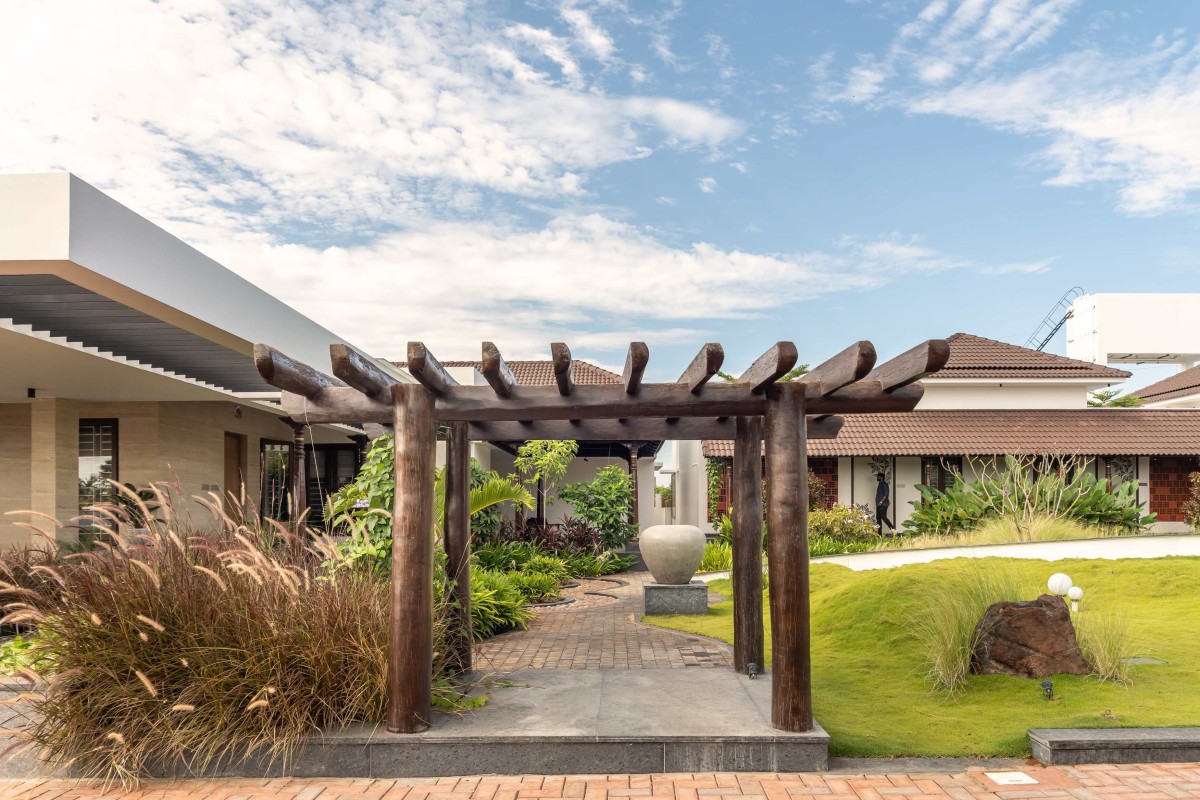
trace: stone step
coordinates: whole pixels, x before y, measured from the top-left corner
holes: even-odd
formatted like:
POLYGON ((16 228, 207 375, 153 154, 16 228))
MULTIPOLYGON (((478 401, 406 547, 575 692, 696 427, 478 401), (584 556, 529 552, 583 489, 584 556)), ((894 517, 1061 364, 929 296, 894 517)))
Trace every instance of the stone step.
POLYGON ((1028 736, 1034 758, 1047 765, 1066 765, 1092 763, 1111 764, 1200 762, 1200 727, 1164 727, 1157 728, 1057 729, 1029 729, 1028 736))

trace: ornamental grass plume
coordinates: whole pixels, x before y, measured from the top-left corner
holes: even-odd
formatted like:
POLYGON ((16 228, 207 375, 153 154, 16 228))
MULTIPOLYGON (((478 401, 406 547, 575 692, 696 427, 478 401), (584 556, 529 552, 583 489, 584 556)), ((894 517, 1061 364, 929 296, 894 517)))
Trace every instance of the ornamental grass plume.
MULTIPOLYGON (((216 525, 202 528, 181 511, 180 494, 161 484, 154 489, 161 499, 144 532, 100 536, 94 549, 69 554, 51 547, 0 561, 0 596, 6 604, 4 623, 34 624, 43 689, 35 694, 25 732, 54 765, 70 765, 80 776, 131 784, 158 767, 181 764, 197 773, 214 764, 257 758, 290 761, 309 734, 384 719, 388 629, 388 583, 361 570, 335 568, 338 552, 325 534, 309 531, 301 537, 273 520, 230 517, 216 497, 204 501, 216 525)), ((98 518, 122 518, 116 506, 92 509, 98 518)), ((445 608, 438 608, 437 641, 444 641, 445 608)))

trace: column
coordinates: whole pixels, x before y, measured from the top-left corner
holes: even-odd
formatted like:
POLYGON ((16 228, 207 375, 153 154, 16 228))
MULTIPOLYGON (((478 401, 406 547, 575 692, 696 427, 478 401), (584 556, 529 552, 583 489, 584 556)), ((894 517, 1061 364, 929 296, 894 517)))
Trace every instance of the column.
POLYGON ((762 576, 762 450, 763 418, 755 416, 736 418, 731 495, 733 507, 733 567, 732 572, 734 603, 734 670, 747 675, 750 663, 765 672, 762 576))
POLYGON ((433 416, 433 396, 425 387, 415 384, 397 384, 392 387, 395 437, 395 487, 390 605, 391 609, 387 683, 389 700, 386 727, 392 733, 419 733, 429 728, 431 715, 433 636, 433 539, 434 479, 436 460, 436 423, 433 416))
POLYGON ((805 732, 812 729, 810 641, 806 435, 802 384, 780 382, 769 389, 765 424, 769 582, 773 647, 772 666, 772 723, 775 728, 788 732, 805 732))
POLYGON ((454 614, 449 633, 450 649, 453 654, 453 666, 460 672, 468 672, 472 669, 473 651, 470 599, 471 592, 470 575, 470 447, 467 422, 458 421, 449 423, 446 450, 443 542, 446 554, 449 589, 454 605, 454 614))

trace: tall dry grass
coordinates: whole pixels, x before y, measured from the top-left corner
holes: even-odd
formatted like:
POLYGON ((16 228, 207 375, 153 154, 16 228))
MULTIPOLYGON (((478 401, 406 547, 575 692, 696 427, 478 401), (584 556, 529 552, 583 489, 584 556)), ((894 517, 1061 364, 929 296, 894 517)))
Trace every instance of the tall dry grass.
POLYGON ((978 640, 976 628, 989 606, 997 602, 1022 598, 1033 591, 1014 569, 972 560, 964 564, 947 567, 943 580, 928 587, 920 603, 909 618, 906 627, 921 647, 926 678, 936 691, 956 693, 963 689, 970 671, 971 657, 978 640))
MULTIPOLYGON (((116 534, 87 552, 61 553, 49 540, 42 560, 18 559, 1 567, 7 624, 36 625, 39 654, 52 666, 36 694, 26 734, 54 764, 71 766, 82 776, 132 783, 158 765, 183 763, 197 772, 214 763, 256 758, 289 761, 310 733, 384 719, 388 628, 388 583, 357 569, 336 569, 338 551, 323 534, 309 531, 300 535, 271 520, 232 518, 223 511, 219 497, 204 499, 216 527, 201 533, 193 522, 177 514, 179 495, 163 484, 154 487, 161 501, 146 534, 116 534)), ((124 521, 119 507, 94 507, 90 513, 115 524, 124 521)))
POLYGON ((876 549, 916 549, 1030 542, 1074 540, 1129 535, 1129 531, 1111 526, 1091 525, 1067 518, 1033 514, 1017 523, 1010 517, 987 518, 969 531, 945 534, 921 534, 881 543, 876 549))

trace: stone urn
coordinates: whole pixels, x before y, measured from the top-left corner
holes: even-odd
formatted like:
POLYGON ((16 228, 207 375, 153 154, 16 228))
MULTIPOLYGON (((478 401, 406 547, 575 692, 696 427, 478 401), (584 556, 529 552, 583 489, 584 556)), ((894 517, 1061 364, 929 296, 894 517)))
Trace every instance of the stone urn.
POLYGON ((698 527, 690 525, 656 525, 645 529, 640 535, 640 551, 647 566, 658 584, 675 586, 688 584, 702 561, 706 545, 706 538, 698 527))

